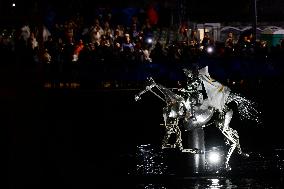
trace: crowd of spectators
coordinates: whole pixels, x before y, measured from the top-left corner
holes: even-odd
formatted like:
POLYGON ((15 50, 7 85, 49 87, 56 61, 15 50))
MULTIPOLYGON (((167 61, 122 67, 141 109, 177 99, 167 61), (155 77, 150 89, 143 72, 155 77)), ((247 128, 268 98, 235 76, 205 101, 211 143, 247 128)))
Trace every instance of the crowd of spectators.
MULTIPOLYGON (((4 30, 0 36, 0 43, 1 51, 4 55, 13 57, 14 53, 17 60, 20 60, 23 66, 34 66, 40 63, 44 65, 45 72, 53 76, 63 75, 65 76, 71 73, 72 77, 78 77, 78 74, 93 75, 101 76, 106 75, 113 79, 116 77, 128 77, 145 78, 147 74, 141 75, 148 71, 151 74, 164 72, 162 66, 166 66, 174 71, 177 66, 189 66, 203 60, 222 60, 222 65, 225 70, 227 65, 240 60, 255 61, 259 61, 263 63, 272 62, 273 66, 278 67, 277 63, 283 59, 284 43, 284 39, 278 47, 269 48, 266 41, 259 40, 255 40, 253 35, 242 35, 237 38, 232 33, 228 33, 228 38, 224 41, 214 41, 210 33, 205 33, 204 37, 201 41, 195 29, 183 24, 178 27, 166 28, 161 27, 152 23, 150 19, 146 18, 143 21, 136 16, 131 16, 131 22, 129 26, 122 25, 118 23, 113 23, 111 13, 103 17, 97 17, 89 24, 84 24, 84 18, 78 15, 74 18, 67 19, 63 22, 56 22, 50 27, 40 26, 40 27, 27 23, 22 26, 11 31, 4 30)), ((263 66, 259 63, 259 67, 263 66)))

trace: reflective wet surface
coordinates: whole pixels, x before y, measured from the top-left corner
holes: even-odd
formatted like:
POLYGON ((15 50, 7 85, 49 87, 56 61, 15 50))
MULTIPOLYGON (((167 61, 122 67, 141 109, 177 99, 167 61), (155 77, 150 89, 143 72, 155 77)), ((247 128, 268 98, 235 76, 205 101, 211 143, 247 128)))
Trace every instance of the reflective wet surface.
POLYGON ((143 183, 137 184, 136 188, 143 189, 220 189, 218 188, 227 189, 237 188, 244 189, 252 189, 256 188, 263 189, 272 189, 281 188, 284 181, 278 178, 273 179, 257 178, 233 178, 219 177, 197 178, 191 177, 193 178, 186 178, 170 183, 164 184, 166 183, 143 183))
POLYGON ((239 163, 234 163, 232 171, 225 171, 221 164, 216 166, 214 170, 207 166, 203 173, 198 174, 181 172, 181 169, 188 169, 185 164, 183 167, 170 167, 180 164, 171 162, 179 159, 178 158, 169 160, 171 156, 179 156, 179 154, 166 153, 165 151, 160 151, 151 144, 137 146, 136 159, 136 170, 132 171, 129 171, 128 176, 124 177, 125 182, 121 182, 130 188, 134 187, 140 189, 216 189, 220 188, 229 189, 235 188, 248 189, 252 189, 256 188, 263 189, 267 189, 282 188, 283 184, 283 151, 278 149, 268 155, 263 152, 251 152, 251 157, 241 163, 239 158, 239 163), (277 159, 272 160, 272 156, 277 159), (219 173, 215 173, 217 169, 219 173))

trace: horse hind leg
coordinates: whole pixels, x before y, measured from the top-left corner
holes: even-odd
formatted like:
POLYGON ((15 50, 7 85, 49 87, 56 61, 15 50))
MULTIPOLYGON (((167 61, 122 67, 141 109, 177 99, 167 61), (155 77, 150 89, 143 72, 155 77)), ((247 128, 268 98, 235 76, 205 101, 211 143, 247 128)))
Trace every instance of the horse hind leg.
POLYGON ((224 136, 225 136, 227 140, 226 144, 231 146, 227 154, 225 164, 226 169, 229 170, 231 169, 229 165, 229 161, 232 154, 235 149, 238 145, 238 136, 236 132, 236 131, 229 127, 229 125, 231 121, 233 114, 233 112, 230 108, 230 110, 226 112, 223 122, 223 124, 221 124, 219 128, 224 136))
POLYGON ((244 157, 249 157, 249 154, 243 152, 241 148, 240 143, 238 132, 235 130, 231 129, 232 131, 232 137, 234 141, 235 144, 236 142, 236 147, 238 151, 238 155, 239 154, 244 157))
POLYGON ((227 128, 227 130, 225 131, 223 131, 223 133, 226 137, 228 141, 227 144, 231 145, 230 146, 230 148, 226 157, 226 159, 225 166, 227 170, 229 170, 231 169, 229 165, 229 161, 232 154, 235 149, 237 148, 239 154, 245 157, 249 157, 249 155, 245 153, 243 153, 241 149, 239 140, 239 136, 236 130, 234 130, 231 128, 227 128))
POLYGON ((223 132, 229 129, 229 125, 233 116, 233 112, 230 108, 230 110, 226 112, 223 126, 223 132))
POLYGON ((229 164, 229 161, 231 156, 237 145, 236 143, 233 143, 230 148, 226 157, 225 166, 225 167, 227 170, 231 170, 231 168, 229 164))
POLYGON ((239 137, 237 131, 232 129, 233 128, 228 127, 226 130, 222 130, 223 135, 225 136, 227 140, 226 144, 231 146, 228 152, 226 157, 225 166, 227 170, 231 170, 229 163, 230 158, 233 152, 236 148, 238 149, 238 153, 241 154, 242 152, 241 147, 240 149, 239 137))
POLYGON ((224 127, 223 125, 223 129, 222 133, 223 132, 229 131, 227 132, 231 133, 232 137, 233 140, 230 140, 234 143, 235 143, 238 150, 238 154, 239 154, 245 157, 249 157, 250 156, 246 153, 243 153, 240 145, 238 132, 229 127, 229 125, 231 121, 233 115, 233 111, 231 109, 225 114, 224 127))

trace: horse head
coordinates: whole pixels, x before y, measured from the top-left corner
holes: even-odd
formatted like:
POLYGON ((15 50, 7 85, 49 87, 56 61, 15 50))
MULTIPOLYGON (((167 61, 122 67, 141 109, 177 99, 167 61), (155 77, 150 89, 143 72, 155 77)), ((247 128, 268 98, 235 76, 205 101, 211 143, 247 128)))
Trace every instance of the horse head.
POLYGON ((145 89, 144 89, 137 94, 135 96, 135 101, 137 101, 141 99, 141 95, 148 91, 152 91, 151 90, 156 84, 153 78, 152 77, 148 77, 146 82, 145 89))

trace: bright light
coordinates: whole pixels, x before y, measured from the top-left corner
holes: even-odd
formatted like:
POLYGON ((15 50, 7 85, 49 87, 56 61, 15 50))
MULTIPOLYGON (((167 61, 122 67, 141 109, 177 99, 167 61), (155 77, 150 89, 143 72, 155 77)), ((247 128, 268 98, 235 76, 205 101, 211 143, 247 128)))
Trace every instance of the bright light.
POLYGON ((212 47, 208 47, 207 50, 208 53, 212 53, 213 52, 213 48, 212 47))
POLYGON ((209 162, 215 164, 219 163, 220 161, 220 154, 217 152, 213 152, 215 151, 209 153, 209 162))
POLYGON ((147 43, 151 44, 153 42, 152 38, 148 38, 147 41, 147 43))
POLYGON ((15 7, 17 5, 14 3, 12 3, 12 7, 15 7))
POLYGON ((219 179, 209 179, 212 181, 212 185, 210 185, 210 189, 218 189, 222 187, 219 183, 219 179))
POLYGON ((219 179, 211 179, 212 183, 212 185, 218 185, 219 183, 219 179))

